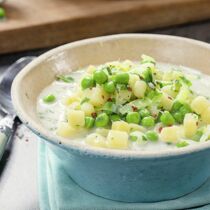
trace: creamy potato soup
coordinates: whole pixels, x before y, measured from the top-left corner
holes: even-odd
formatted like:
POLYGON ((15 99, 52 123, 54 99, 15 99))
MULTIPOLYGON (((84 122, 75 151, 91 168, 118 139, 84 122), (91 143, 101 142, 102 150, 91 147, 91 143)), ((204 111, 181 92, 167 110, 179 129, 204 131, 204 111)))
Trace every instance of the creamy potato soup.
POLYGON ((54 133, 59 136, 69 139, 69 141, 76 141, 80 144, 113 149, 146 150, 164 150, 173 148, 177 149, 209 140, 210 138, 210 104, 209 100, 210 94, 210 77, 190 68, 162 63, 158 63, 151 57, 143 54, 141 60, 133 62, 129 60, 109 62, 98 66, 90 66, 84 69, 73 72, 67 75, 57 75, 54 82, 44 89, 39 96, 37 102, 37 113, 41 122, 49 131, 54 133))

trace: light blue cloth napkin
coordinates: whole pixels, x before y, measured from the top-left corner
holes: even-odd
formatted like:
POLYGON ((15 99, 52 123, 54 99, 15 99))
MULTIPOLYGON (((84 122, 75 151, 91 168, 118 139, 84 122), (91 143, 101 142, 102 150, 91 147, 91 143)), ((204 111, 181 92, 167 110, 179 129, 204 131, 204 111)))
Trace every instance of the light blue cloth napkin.
POLYGON ((205 210, 210 210, 210 205, 206 205, 210 203, 210 179, 203 185, 197 190, 192 193, 180 198, 174 200, 158 202, 154 203, 126 203, 113 201, 102 198, 92 194, 84 190, 75 183, 66 173, 58 159, 54 154, 48 147, 47 142, 46 144, 42 139, 39 143, 38 153, 39 151, 39 175, 38 173, 39 181, 39 186, 40 208, 42 210, 161 210, 188 209, 194 207, 198 207, 194 209, 205 210), (197 208, 202 205, 204 207, 197 208))

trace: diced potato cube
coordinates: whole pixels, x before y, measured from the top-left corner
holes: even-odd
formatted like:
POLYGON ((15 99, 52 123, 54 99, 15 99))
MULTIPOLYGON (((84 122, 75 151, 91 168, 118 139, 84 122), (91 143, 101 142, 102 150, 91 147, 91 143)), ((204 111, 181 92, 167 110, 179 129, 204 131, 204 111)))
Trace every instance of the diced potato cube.
POLYGON ((145 94, 145 92, 147 88, 147 86, 146 82, 145 82, 141 80, 137 81, 136 81, 133 87, 133 91, 134 95, 138 98, 143 98, 145 94))
POLYGON ((163 74, 163 72, 157 69, 155 69, 154 76, 154 78, 158 80, 162 80, 163 74))
POLYGON ((177 93, 176 92, 172 90, 172 86, 170 85, 166 85, 168 86, 164 86, 161 90, 163 92, 174 98, 176 97, 177 93))
POLYGON ((76 137, 82 134, 81 133, 81 132, 85 132, 85 130, 83 130, 83 129, 70 126, 69 123, 65 122, 60 122, 62 123, 59 123, 56 133, 57 135, 65 138, 76 137))
POLYGON ((161 102, 160 102, 164 109, 169 110, 171 110, 173 104, 173 100, 172 99, 168 94, 164 93, 163 93, 161 97, 161 102))
POLYGON ((116 121, 112 123, 112 130, 115 130, 129 132, 130 131, 130 127, 128 123, 124 121, 116 121))
POLYGON ((146 130, 143 126, 137 125, 139 124, 130 123, 129 125, 130 129, 130 133, 132 131, 138 131, 145 132, 146 130))
POLYGON ((86 137, 85 142, 90 145, 92 146, 99 147, 106 147, 106 138, 101 135, 97 133, 93 133, 91 134, 90 134, 86 137))
POLYGON ((169 127, 164 127, 161 131, 160 135, 160 139, 165 142, 172 143, 177 143, 179 140, 181 136, 181 128, 178 126, 173 126, 169 127))
POLYGON ((173 71, 172 76, 173 74, 173 80, 181 79, 179 78, 182 77, 183 75, 184 74, 180 71, 173 71))
POLYGON ((201 117, 202 121, 207 124, 210 124, 210 107, 208 107, 208 108, 203 111, 205 112, 202 112, 201 117))
POLYGON ((107 147, 112 148, 120 149, 124 149, 128 148, 128 134, 126 132, 122 131, 110 130, 108 134, 107 141, 107 147))
POLYGON ((121 67, 120 66, 121 71, 125 71, 123 72, 129 71, 133 63, 131 62, 133 61, 127 60, 126 60, 122 62, 121 67))
POLYGON ((86 102, 81 105, 81 110, 84 111, 85 115, 87 116, 91 116, 91 114, 95 112, 95 110, 92 104, 86 102))
POLYGON ((193 100, 191 104, 191 107, 193 111, 194 111, 198 114, 200 114, 205 111, 208 107, 210 103, 209 102, 204 96, 198 96, 194 99, 193 100))
POLYGON ((88 94, 90 95, 86 95, 84 96, 90 98, 90 101, 89 102, 94 106, 99 107, 97 106, 102 106, 106 101, 108 99, 108 95, 107 94, 103 89, 102 87, 98 86, 95 87, 88 91, 90 92, 88 94))
POLYGON ((198 127, 198 116, 194 114, 190 113, 189 113, 185 115, 183 125, 184 123, 184 131, 185 137, 190 138, 195 135, 196 131, 198 127))
POLYGON ((73 94, 73 95, 68 96, 64 98, 62 102, 63 102, 63 104, 67 106, 75 102, 79 102, 80 100, 79 96, 77 94, 73 94))
POLYGON ((131 88, 133 88, 135 84, 136 81, 140 80, 139 76, 135 74, 130 74, 129 77, 129 84, 131 88))
POLYGON ((67 108, 67 114, 69 110, 79 110, 80 108, 80 102, 74 101, 76 102, 73 102, 65 108, 67 108))
POLYGON ((167 71, 165 72, 164 73, 162 79, 162 80, 166 81, 170 81, 173 80, 173 72, 171 71, 167 71))
POLYGON ((96 134, 97 133, 105 137, 108 135, 109 129, 101 128, 97 128, 96 130, 96 134))
POLYGON ((81 127, 85 125, 85 115, 84 111, 78 110, 69 110, 68 113, 67 120, 68 118, 68 122, 71 126, 75 127, 73 126, 77 127, 81 127))
POLYGON ((176 95, 176 100, 182 103, 191 102, 192 98, 192 94, 188 88, 183 86, 180 90, 177 96, 176 95))
POLYGON ((87 73, 92 74, 93 74, 93 73, 96 69, 96 67, 92 65, 90 65, 89 67, 88 65, 87 72, 87 73))

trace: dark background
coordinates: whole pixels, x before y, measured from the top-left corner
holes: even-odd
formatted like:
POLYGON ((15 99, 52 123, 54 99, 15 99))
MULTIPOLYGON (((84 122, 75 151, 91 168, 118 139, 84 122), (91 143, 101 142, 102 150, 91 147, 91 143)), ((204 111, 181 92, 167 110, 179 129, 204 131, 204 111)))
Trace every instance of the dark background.
MULTIPOLYGON (((38 199, 38 195, 37 166, 37 140, 34 135, 23 126, 21 126, 16 133, 13 143, 10 156, 5 155, 3 159, 0 163, 0 210, 30 210, 39 209, 38 199), (24 138, 21 136, 24 132, 24 138)), ((143 32, 141 33, 149 33, 164 34, 180 36, 187 37, 203 41, 210 43, 210 21, 205 21, 192 24, 173 27, 143 32)), ((42 50, 37 50, 19 53, 4 55, 0 55, 0 75, 6 70, 8 66, 18 59, 24 56, 29 56, 33 55, 38 56, 49 49, 40 49, 42 50)))

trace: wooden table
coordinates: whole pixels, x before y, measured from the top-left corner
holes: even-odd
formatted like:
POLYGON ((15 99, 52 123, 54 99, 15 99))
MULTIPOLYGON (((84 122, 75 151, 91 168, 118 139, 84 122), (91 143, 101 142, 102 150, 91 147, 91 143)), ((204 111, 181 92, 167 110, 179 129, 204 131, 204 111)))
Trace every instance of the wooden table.
MULTIPOLYGON (((0 210, 34 210, 39 209, 38 200, 37 177, 37 143, 34 139, 34 137, 30 137, 28 141, 16 137, 13 145, 12 152, 8 160, 1 161, 0 164, 0 210), (5 166, 3 170, 3 165, 5 166)), ((194 38, 205 41, 210 43, 210 21, 205 22, 177 27, 172 27, 165 29, 152 31, 152 33, 167 34, 177 35, 182 36, 194 38)), ((23 56, 30 55, 38 55, 46 50, 42 50, 40 51, 31 51, 23 53, 13 54, 8 55, 0 56, 0 73, 2 73, 8 65, 9 65, 17 59, 23 56)), ((29 130, 27 136, 31 136, 30 131, 29 130)))
POLYGON ((0 21, 0 54, 4 53, 35 49, 43 47, 50 47, 76 40, 89 37, 99 36, 107 34, 130 32, 136 31, 140 31, 192 22, 210 18, 210 0, 7 0, 4 5, 7 15, 6 21, 0 21))

